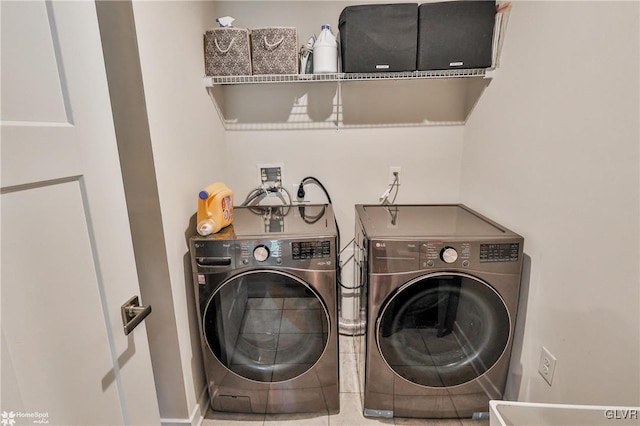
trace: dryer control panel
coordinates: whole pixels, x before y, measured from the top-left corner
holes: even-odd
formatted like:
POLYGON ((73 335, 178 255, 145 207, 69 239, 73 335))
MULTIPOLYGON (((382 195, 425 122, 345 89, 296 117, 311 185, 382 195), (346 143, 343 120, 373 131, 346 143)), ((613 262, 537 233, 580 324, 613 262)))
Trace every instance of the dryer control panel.
POLYGON ((446 264, 454 264, 458 261, 468 267, 471 254, 471 243, 458 243, 454 244, 441 241, 429 241, 431 242, 422 243, 423 267, 434 267, 440 260, 446 264))
POLYGON ((428 241, 421 243, 420 264, 422 269, 450 268, 471 269, 479 268, 489 271, 503 271, 507 273, 515 273, 519 271, 522 258, 522 243, 513 241, 507 242, 482 242, 470 241, 466 242, 454 241, 428 241))
POLYGON ((466 270, 480 269, 490 272, 519 273, 522 257, 522 243, 515 241, 500 241, 490 242, 443 240, 416 241, 412 240, 372 240, 370 245, 369 264, 371 273, 390 273, 407 272, 423 270, 449 270, 453 269, 466 270))

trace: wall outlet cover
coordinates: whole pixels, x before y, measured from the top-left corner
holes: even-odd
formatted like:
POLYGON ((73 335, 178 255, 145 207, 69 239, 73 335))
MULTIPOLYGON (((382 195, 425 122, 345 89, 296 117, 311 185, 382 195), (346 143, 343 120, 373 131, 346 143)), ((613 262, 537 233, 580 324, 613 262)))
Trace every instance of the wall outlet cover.
POLYGON ((550 352, 547 348, 543 346, 541 351, 541 355, 538 370, 540 374, 545 380, 551 386, 553 378, 556 364, 557 360, 550 352))

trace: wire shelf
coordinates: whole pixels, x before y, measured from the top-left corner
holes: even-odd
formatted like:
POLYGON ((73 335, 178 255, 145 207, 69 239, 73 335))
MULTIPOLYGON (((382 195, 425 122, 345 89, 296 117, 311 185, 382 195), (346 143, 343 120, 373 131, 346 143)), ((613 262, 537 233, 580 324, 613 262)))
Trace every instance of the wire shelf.
POLYGON ((383 80, 437 79, 480 77, 491 77, 493 69, 452 69, 450 70, 419 71, 397 72, 361 73, 340 73, 318 74, 297 74, 263 75, 219 76, 208 76, 204 77, 205 86, 210 87, 218 85, 253 84, 276 83, 294 83, 358 81, 383 80))
POLYGON ((473 77, 485 77, 487 70, 485 69, 453 69, 449 70, 420 71, 402 72, 391 72, 369 73, 342 73, 339 79, 343 81, 355 80, 359 81, 364 80, 381 80, 430 79, 456 78, 473 77))
POLYGON ((321 82, 321 81, 330 82, 338 82, 341 74, 337 73, 329 74, 290 74, 268 75, 249 75, 227 76, 205 76, 204 81, 206 86, 211 87, 215 85, 252 84, 271 83, 321 82))

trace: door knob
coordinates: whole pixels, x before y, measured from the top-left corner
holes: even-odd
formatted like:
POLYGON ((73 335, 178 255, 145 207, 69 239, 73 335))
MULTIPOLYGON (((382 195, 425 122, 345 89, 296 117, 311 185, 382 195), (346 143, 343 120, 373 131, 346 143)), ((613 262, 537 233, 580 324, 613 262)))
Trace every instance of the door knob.
POLYGON ((134 296, 121 306, 121 311, 125 336, 126 335, 130 334, 133 329, 138 325, 150 314, 152 309, 150 305, 145 307, 140 305, 138 296, 134 296))

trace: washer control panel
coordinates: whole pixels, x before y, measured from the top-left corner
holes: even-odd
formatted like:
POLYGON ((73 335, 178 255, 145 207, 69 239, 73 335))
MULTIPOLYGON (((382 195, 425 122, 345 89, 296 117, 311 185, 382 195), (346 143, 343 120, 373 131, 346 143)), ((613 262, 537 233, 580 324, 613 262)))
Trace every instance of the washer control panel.
POLYGON ((308 240, 306 241, 292 241, 292 256, 293 260, 301 260, 323 258, 331 258, 331 240, 308 240))
POLYGON ((330 236, 312 238, 253 239, 241 240, 217 240, 204 237, 192 238, 190 244, 193 270, 203 274, 225 272, 239 268, 274 267, 291 267, 300 269, 319 270, 335 270, 337 266, 336 251, 336 237, 330 236))
POLYGON ((519 243, 509 243, 505 244, 480 244, 480 262, 516 262, 519 258, 519 243))
POLYGON ((282 254, 282 242, 278 240, 259 240, 257 241, 239 241, 238 244, 239 259, 238 263, 242 266, 248 266, 252 265, 257 266, 266 266, 270 265, 275 266, 282 265, 283 261, 282 254))
POLYGON ((336 267, 334 251, 335 240, 320 238, 311 239, 285 239, 237 241, 238 265, 245 267, 292 267, 308 269, 330 269, 336 267))

